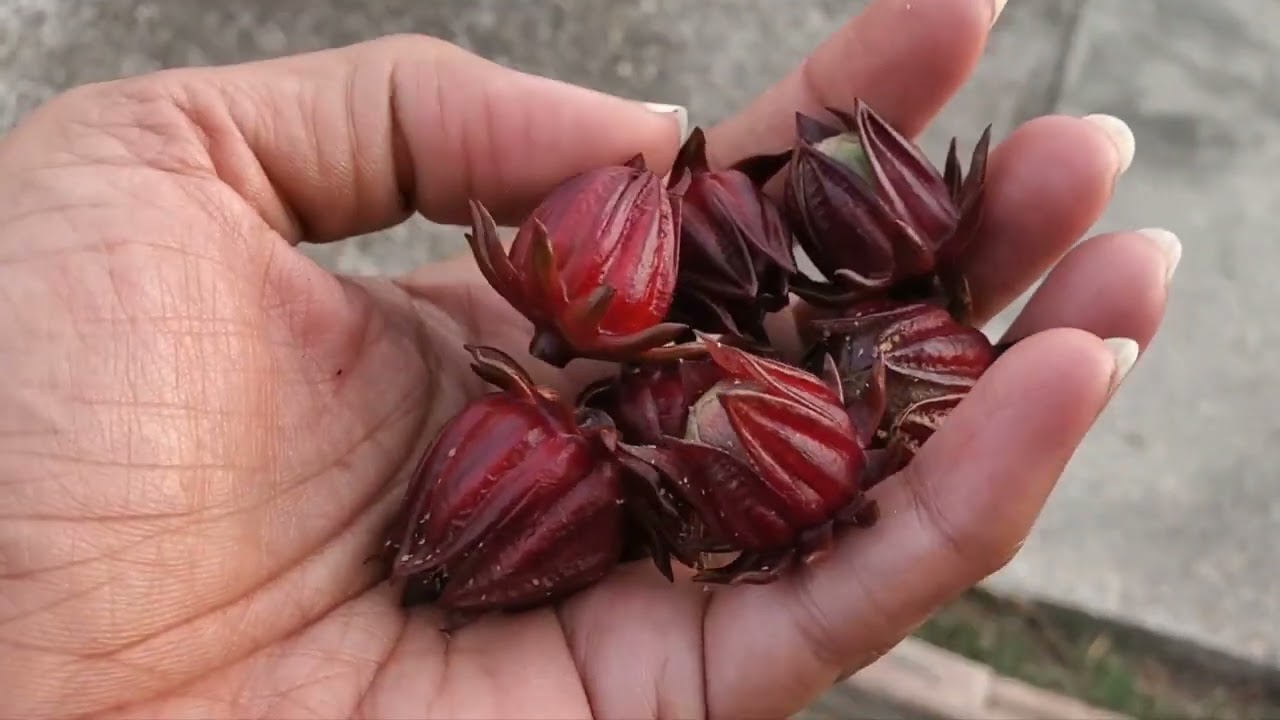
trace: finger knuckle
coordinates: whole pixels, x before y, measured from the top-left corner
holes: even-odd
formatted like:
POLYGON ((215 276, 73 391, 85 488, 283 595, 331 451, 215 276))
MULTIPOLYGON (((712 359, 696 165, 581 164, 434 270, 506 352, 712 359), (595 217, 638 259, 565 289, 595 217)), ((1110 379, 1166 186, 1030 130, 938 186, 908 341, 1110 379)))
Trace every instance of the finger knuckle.
POLYGON ((389 58, 396 61, 407 60, 414 62, 434 62, 469 53, 460 46, 439 37, 426 34, 405 32, 388 35, 366 43, 364 48, 367 52, 389 58))

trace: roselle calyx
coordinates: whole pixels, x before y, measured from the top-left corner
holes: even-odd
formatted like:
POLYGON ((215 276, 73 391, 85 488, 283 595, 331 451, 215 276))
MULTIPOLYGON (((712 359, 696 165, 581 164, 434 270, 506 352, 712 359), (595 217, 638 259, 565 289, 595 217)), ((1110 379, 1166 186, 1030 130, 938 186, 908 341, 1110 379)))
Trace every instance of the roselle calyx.
POLYGON ((535 326, 529 350, 534 357, 560 368, 577 357, 626 362, 685 333, 685 326, 664 321, 672 303, 679 264, 680 208, 679 188, 668 189, 661 178, 647 169, 639 154, 626 164, 583 172, 558 185, 520 226, 509 253, 504 253, 493 218, 480 203, 472 201, 472 232, 466 236, 485 279, 535 326))
MULTIPOLYGON (((846 397, 854 397, 873 386, 875 392, 884 392, 885 407, 870 447, 884 451, 881 457, 881 478, 905 467, 1001 353, 980 330, 957 321, 946 309, 927 303, 905 303, 876 298, 848 309, 842 317, 816 321, 811 324, 819 336, 803 364, 812 370, 834 360, 846 397)), ((856 421, 866 417, 859 405, 848 406, 856 421)))
POLYGON ((686 183, 682 198, 679 271, 671 318, 701 332, 733 334, 767 342, 763 323, 765 316, 788 305, 790 280, 797 270, 792 235, 780 210, 762 189, 763 183, 785 165, 788 155, 751 157, 731 167, 714 171, 708 164, 705 133, 696 127, 683 145, 672 170, 672 180, 686 183))
POLYGON ((665 435, 683 435, 692 402, 726 376, 722 368, 708 357, 692 357, 623 367, 616 378, 608 378, 589 387, 579 397, 580 405, 600 410, 612 418, 624 442, 639 444, 656 444, 665 435))
POLYGON ((624 523, 620 464, 613 459, 616 433, 608 416, 591 408, 574 409, 537 384, 509 357, 494 348, 467 347, 474 359, 473 372, 500 389, 471 402, 445 426, 416 468, 398 518, 389 532, 387 545, 392 577, 406 580, 405 603, 432 602, 444 612, 444 629, 459 628, 487 611, 524 609, 555 601, 600 579, 619 562, 623 548, 624 523))
POLYGON ((865 449, 883 412, 883 396, 876 393, 874 378, 860 393, 866 427, 856 425, 846 405, 834 362, 827 362, 821 376, 700 336, 722 378, 692 398, 681 434, 672 434, 668 424, 656 442, 645 444, 619 443, 619 452, 630 472, 650 483, 650 510, 661 551, 700 570, 695 579, 706 582, 771 582, 797 557, 810 562, 829 550, 835 525, 873 523, 875 506, 862 492, 879 467, 865 449), (738 553, 737 558, 725 565, 710 568, 701 558, 707 553, 738 553))
POLYGON ((838 128, 802 114, 797 115, 798 140, 789 167, 784 207, 799 243, 828 282, 817 282, 801 277, 793 281, 796 294, 816 305, 844 305, 893 290, 899 298, 908 290, 944 301, 962 321, 968 318, 968 289, 957 262, 973 237, 981 220, 990 129, 989 125, 974 148, 967 175, 959 163, 955 139, 951 143, 944 171, 940 173, 917 147, 859 99, 851 113, 827 109, 840 124, 838 128))

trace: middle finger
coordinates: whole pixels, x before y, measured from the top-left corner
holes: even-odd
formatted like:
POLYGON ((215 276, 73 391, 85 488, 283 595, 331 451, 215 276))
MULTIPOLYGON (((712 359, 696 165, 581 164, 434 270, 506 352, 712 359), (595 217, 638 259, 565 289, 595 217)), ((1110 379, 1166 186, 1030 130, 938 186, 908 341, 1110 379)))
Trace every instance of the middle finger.
POLYGON ((1127 169, 1134 155, 1134 139, 1126 124, 1109 116, 1094 115, 1083 118, 1046 115, 1023 124, 992 152, 988 168, 983 222, 979 233, 965 253, 962 267, 973 295, 973 322, 980 327, 1026 290, 1041 275, 1056 262, 1096 223, 1111 199, 1116 179, 1127 169))

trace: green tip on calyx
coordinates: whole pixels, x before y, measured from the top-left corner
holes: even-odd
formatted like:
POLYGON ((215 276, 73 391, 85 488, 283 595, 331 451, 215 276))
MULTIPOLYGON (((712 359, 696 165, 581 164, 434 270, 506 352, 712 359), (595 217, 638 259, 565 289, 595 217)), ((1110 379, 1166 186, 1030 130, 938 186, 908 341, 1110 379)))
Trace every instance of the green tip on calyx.
POLYGON ((874 181, 874 171, 865 148, 853 133, 843 133, 822 140, 815 145, 816 149, 823 154, 850 168, 860 176, 869 181, 874 181))

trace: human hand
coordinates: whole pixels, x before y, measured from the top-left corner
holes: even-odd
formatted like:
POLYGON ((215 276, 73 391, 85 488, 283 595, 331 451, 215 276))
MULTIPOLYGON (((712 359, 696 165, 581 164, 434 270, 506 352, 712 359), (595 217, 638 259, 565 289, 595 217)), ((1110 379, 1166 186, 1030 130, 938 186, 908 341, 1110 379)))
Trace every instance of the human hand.
MULTIPOLYGON (((825 561, 771 585, 716 590, 669 584, 641 561, 553 609, 487 617, 444 639, 430 607, 404 611, 369 558, 426 439, 483 387, 469 370, 462 342, 493 344, 523 360, 529 325, 487 286, 468 257, 424 267, 403 278, 355 279, 330 275, 295 249, 395 224, 417 209, 438 222, 463 222, 472 195, 510 223, 564 176, 643 152, 655 171, 669 166, 679 143, 674 119, 633 103, 506 70, 427 37, 396 37, 344 49, 228 68, 182 69, 76 90, 42 108, 0 142, 0 322, 4 362, 0 393, 0 716, 388 717, 785 716, 898 642, 941 604, 998 568, 1014 554, 1068 459, 1108 398, 1132 358, 1120 336, 1148 344, 1163 314, 1170 255, 1147 235, 1121 232, 1092 239, 1064 257, 1009 332, 1030 338, 1000 358, 907 470, 874 490, 883 515, 876 527, 843 537, 825 561)), ((909 136, 918 133, 973 70, 993 16, 986 0, 878 1, 743 112, 708 131, 713 156, 720 164, 788 144, 795 111, 849 106, 857 94, 909 136)), ((979 321, 991 318, 1061 256, 1099 217, 1128 158, 1099 123, 1047 116, 1016 129, 991 155, 986 226, 967 266, 979 321)), ((529 360, 538 381, 570 390, 595 367, 576 363, 566 374, 529 360)))

